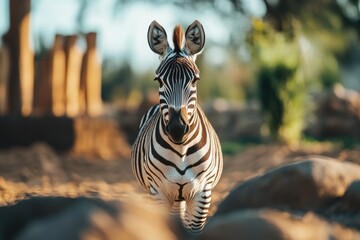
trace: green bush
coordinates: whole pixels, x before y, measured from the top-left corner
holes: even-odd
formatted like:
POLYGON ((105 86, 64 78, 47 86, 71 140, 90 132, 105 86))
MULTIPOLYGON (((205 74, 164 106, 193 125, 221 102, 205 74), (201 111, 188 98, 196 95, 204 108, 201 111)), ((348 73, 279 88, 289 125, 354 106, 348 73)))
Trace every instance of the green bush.
POLYGON ((325 64, 324 64, 319 75, 321 83, 321 87, 324 89, 332 89, 335 85, 335 84, 340 82, 340 74, 338 64, 335 58, 331 56, 328 56, 324 61, 327 63, 325 64))
POLYGON ((297 144, 301 139, 303 125, 305 88, 304 79, 301 64, 300 51, 295 38, 287 39, 285 35, 281 33, 270 32, 272 34, 267 33, 266 38, 262 35, 255 43, 256 49, 256 56, 258 60, 258 75, 257 73, 259 100, 261 105, 264 120, 263 133, 270 136, 274 140, 290 144, 297 144))

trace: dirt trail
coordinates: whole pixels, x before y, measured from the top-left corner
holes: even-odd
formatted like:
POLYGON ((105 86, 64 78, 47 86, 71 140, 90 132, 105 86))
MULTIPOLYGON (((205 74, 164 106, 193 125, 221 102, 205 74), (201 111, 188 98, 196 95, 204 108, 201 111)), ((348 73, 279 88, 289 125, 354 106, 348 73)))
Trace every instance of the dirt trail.
MULTIPOLYGON (((2 206, 10 204, 18 200, 31 196, 95 196, 107 200, 114 200, 128 198, 142 198, 147 196, 137 183, 132 173, 129 158, 108 160, 86 158, 70 154, 56 154, 49 146, 42 144, 36 144, 27 148, 17 148, 0 151, 0 205, 2 206)), ((309 155, 323 155, 333 157, 343 161, 348 161, 360 163, 360 151, 354 150, 341 150, 330 144, 309 144, 297 149, 291 149, 285 146, 275 145, 261 145, 249 146, 237 154, 224 156, 224 170, 221 180, 214 190, 212 212, 216 209, 217 205, 235 185, 267 170, 287 162, 295 161, 297 157, 309 155)))

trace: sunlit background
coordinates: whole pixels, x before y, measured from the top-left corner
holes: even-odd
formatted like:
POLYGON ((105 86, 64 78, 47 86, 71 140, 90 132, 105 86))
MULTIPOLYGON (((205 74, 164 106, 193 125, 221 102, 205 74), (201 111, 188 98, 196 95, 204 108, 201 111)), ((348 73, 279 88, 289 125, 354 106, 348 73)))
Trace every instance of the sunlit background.
MULTIPOLYGON (((185 9, 171 3, 163 3, 159 5, 144 1, 128 1, 124 3, 117 0, 87 1, 66 0, 61 2, 57 1, 36 0, 32 2, 31 37, 31 44, 35 51, 40 51, 43 43, 48 48, 52 43, 55 33, 70 34, 79 32, 94 31, 99 32, 99 50, 104 59, 111 59, 117 61, 129 61, 134 70, 143 71, 156 65, 155 58, 148 48, 146 36, 148 26, 154 18, 159 22, 170 32, 177 23, 188 24, 194 19, 199 19, 206 29, 208 41, 214 45, 218 45, 222 48, 228 44, 233 30, 240 31, 236 34, 243 38, 245 33, 249 30, 249 18, 242 15, 243 19, 239 19, 238 26, 229 27, 229 23, 209 5, 203 9, 196 9, 189 7, 185 9)), ((0 0, 0 7, 1 11, 0 33, 4 34, 9 26, 8 0, 0 0)), ((261 17, 265 12, 265 5, 260 1, 244 1, 245 6, 251 15, 261 17)), ((224 1, 216 1, 214 4, 231 14, 232 8, 231 3, 224 1)), ((208 60, 212 63, 219 64, 224 61, 225 56, 218 60, 208 60)), ((216 53, 222 52, 217 48, 216 53)), ((209 49, 216 48, 210 45, 209 49)))
MULTIPOLYGON (((156 103, 157 83, 153 81, 154 71, 159 63, 158 56, 149 49, 146 37, 147 29, 152 20, 157 20, 167 31, 170 39, 174 25, 179 23, 186 27, 196 19, 202 23, 206 32, 206 49, 197 61, 201 74, 198 90, 200 104, 216 110, 240 109, 245 111, 249 108, 257 108, 260 125, 258 133, 263 136, 273 136, 288 141, 299 139, 307 133, 311 133, 315 119, 319 118, 316 112, 320 103, 316 101, 323 92, 342 91, 346 95, 360 91, 359 2, 354 0, 310 1, 303 2, 272 0, 240 0, 150 1, 104 0, 100 1, 80 0, 32 0, 31 7, 29 46, 35 57, 34 103, 29 103, 29 109, 34 105, 34 110, 23 110, 34 115, 44 110, 36 110, 43 97, 36 96, 46 92, 46 78, 41 80, 46 71, 37 69, 46 69, 47 55, 53 47, 55 35, 77 35, 76 47, 81 55, 86 52, 86 33, 97 32, 96 51, 101 70, 101 98, 104 105, 102 113, 106 115, 111 111, 135 111, 145 102, 156 103)), ((10 27, 9 0, 0 0, 0 35, 5 35, 10 27)), ((22 98, 26 105, 26 99, 31 99, 31 94, 22 98)))

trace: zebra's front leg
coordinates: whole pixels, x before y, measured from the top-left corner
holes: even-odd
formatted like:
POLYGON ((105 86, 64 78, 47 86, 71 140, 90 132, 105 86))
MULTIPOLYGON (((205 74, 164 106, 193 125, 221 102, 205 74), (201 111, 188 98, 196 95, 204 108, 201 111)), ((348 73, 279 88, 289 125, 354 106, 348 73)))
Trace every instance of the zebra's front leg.
POLYGON ((170 212, 171 214, 180 218, 183 223, 185 220, 185 216, 186 202, 184 201, 179 201, 175 200, 173 204, 170 212))
POLYGON ((187 202, 187 204, 185 216, 185 225, 187 229, 194 233, 196 233, 200 232, 203 228, 205 224, 208 214, 210 206, 211 200, 211 188, 209 188, 195 194, 194 198, 191 201, 187 202))

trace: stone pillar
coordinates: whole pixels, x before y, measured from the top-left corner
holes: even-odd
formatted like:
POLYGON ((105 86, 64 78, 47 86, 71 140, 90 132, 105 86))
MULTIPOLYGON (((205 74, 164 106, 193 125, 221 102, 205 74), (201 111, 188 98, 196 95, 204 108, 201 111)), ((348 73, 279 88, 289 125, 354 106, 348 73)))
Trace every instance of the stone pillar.
POLYGON ((101 86, 102 74, 101 63, 99 57, 97 53, 96 44, 96 36, 97 36, 95 32, 91 32, 86 35, 86 39, 87 47, 86 51, 84 55, 81 74, 81 84, 82 94, 85 99, 85 105, 86 113, 90 116, 97 116, 101 115, 103 110, 103 106, 101 96, 101 86))
POLYGON ((79 114, 80 106, 80 96, 79 98, 80 90, 80 78, 82 57, 82 53, 76 45, 77 37, 76 35, 71 35, 66 37, 66 48, 65 46, 66 52, 66 74, 65 78, 66 84, 65 88, 66 104, 66 112, 67 116, 71 117, 75 117, 79 114))
POLYGON ((50 54, 50 75, 51 97, 51 110, 53 115, 57 116, 61 116, 65 115, 66 111, 65 100, 65 87, 66 65, 66 57, 64 47, 64 37, 57 34, 55 37, 53 47, 50 54))
POLYGON ((34 73, 34 54, 29 45, 30 29, 30 10, 31 0, 9 0, 10 12, 10 28, 4 39, 9 48, 10 58, 11 59, 10 64, 11 67, 9 76, 8 107, 10 114, 21 114, 24 116, 30 115, 32 111, 33 97, 34 73))
POLYGON ((8 96, 8 82, 9 76, 10 64, 9 51, 6 45, 4 45, 4 46, 0 48, 0 115, 5 115, 7 114, 8 96))

